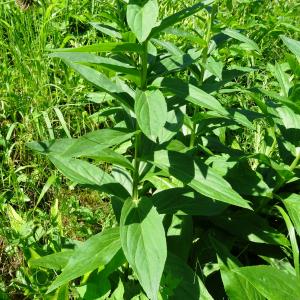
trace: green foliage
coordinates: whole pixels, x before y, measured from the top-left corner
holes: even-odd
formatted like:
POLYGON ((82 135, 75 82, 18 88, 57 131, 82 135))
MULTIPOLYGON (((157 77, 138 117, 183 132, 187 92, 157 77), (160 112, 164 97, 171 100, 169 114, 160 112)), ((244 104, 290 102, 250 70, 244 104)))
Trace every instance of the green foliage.
MULTIPOLYGON (((284 2, 265 4, 254 1, 193 1, 149 0, 133 1, 117 0, 108 2, 84 1, 72 4, 53 1, 50 5, 37 6, 26 12, 13 12, 23 25, 31 26, 30 37, 21 41, 26 32, 18 23, 14 29, 9 3, 3 3, 1 37, 6 50, 0 53, 3 63, 1 69, 6 87, 0 86, 0 92, 5 91, 0 137, 2 189, 0 195, 0 258, 5 257, 11 266, 16 252, 23 256, 15 270, 7 272, 15 277, 1 278, 0 297, 19 290, 26 298, 45 299, 259 299, 300 299, 299 241, 300 139, 299 76, 300 72, 298 15, 284 2), (18 89, 10 77, 10 69, 21 74, 18 89), (62 10, 59 23, 53 19, 62 10), (38 20, 39 13, 44 18, 41 24, 38 20), (27 137, 19 138, 26 131, 27 137)), ((299 5, 293 4, 293 10, 299 10, 299 5)))

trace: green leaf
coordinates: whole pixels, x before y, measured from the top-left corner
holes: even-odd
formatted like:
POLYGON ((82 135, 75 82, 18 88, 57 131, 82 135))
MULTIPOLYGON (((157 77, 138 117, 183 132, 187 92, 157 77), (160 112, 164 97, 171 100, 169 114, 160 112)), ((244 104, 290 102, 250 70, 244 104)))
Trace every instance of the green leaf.
POLYGON ((63 59, 65 63, 76 71, 84 78, 91 83, 95 85, 103 91, 111 95, 126 107, 132 110, 133 103, 133 99, 129 96, 132 96, 124 89, 125 83, 123 82, 123 86, 112 81, 106 76, 100 72, 88 66, 78 63, 74 63, 67 59, 63 59))
POLYGON ((160 143, 163 143, 168 141, 173 137, 176 135, 183 125, 184 115, 180 109, 176 109, 167 112, 167 119, 165 124, 158 133, 158 139, 160 143))
POLYGON ((255 42, 244 35, 235 30, 231 29, 226 29, 222 31, 222 32, 228 36, 240 41, 244 43, 248 46, 250 50, 255 50, 259 52, 260 51, 259 46, 255 42))
POLYGON ((175 24, 180 22, 186 18, 194 14, 201 9, 205 7, 203 3, 200 2, 190 7, 188 7, 164 19, 163 19, 159 25, 153 28, 149 36, 149 38, 150 38, 158 34, 167 28, 175 24))
POLYGON ((211 296, 203 283, 194 271, 183 261, 177 256, 168 253, 168 256, 164 272, 164 276, 162 282, 164 289, 166 289, 167 299, 174 300, 181 300, 185 299, 192 300, 214 300, 211 296))
POLYGON ((49 51, 54 52, 98 52, 96 53, 103 52, 131 52, 142 53, 144 48, 140 45, 135 43, 118 43, 112 42, 114 43, 104 42, 106 43, 101 43, 74 48, 67 48, 49 49, 49 51))
POLYGON ((211 241, 216 251, 218 262, 220 268, 221 276, 226 293, 230 300, 238 300, 242 299, 247 300, 262 300, 264 299, 252 285, 246 280, 237 274, 232 271, 242 266, 238 259, 232 255, 224 245, 216 240, 211 238, 211 241))
POLYGON ((32 268, 37 267, 47 268, 56 270, 60 270, 64 268, 67 264, 70 258, 73 254, 75 250, 66 250, 61 252, 55 253, 45 256, 35 259, 31 259, 28 261, 28 265, 32 268))
POLYGON ((177 211, 181 211, 189 215, 210 216, 218 215, 224 211, 228 206, 228 204, 213 200, 202 196, 185 188, 170 188, 157 193, 153 194, 152 200, 157 209, 160 214, 173 214, 177 212, 177 211))
POLYGON ((122 198, 125 198, 129 196, 129 194, 124 187, 117 182, 108 174, 99 168, 85 161, 80 160, 72 158, 68 158, 57 155, 50 155, 50 160, 58 169, 62 174, 74 182, 85 186, 91 188, 98 190, 103 191, 109 194, 118 196, 122 198))
POLYGON ((93 236, 76 249, 65 267, 62 272, 54 281, 50 286, 47 292, 47 294, 59 287, 70 281, 79 277, 100 267, 103 267, 109 263, 117 253, 121 250, 121 246, 119 234, 119 228, 111 228, 93 236))
POLYGON ((154 165, 169 173, 176 178, 192 188, 196 191, 205 196, 222 202, 238 206, 249 209, 251 209, 247 201, 243 199, 240 195, 233 190, 229 183, 211 168, 206 165, 202 162, 193 160, 193 158, 185 154, 162 150, 154 152, 154 165))
MULTIPOLYGON (((198 52, 194 51, 195 52, 187 53, 182 53, 184 54, 174 56, 174 55, 166 57, 161 59, 153 66, 152 70, 155 74, 153 77, 162 76, 164 74, 172 73, 173 72, 184 69, 191 65, 200 57, 201 53, 202 52, 198 52)), ((150 78, 152 78, 152 77, 151 75, 150 78)))
POLYGON ((84 156, 87 157, 101 153, 102 150, 122 143, 130 139, 136 132, 131 132, 127 129, 119 128, 107 128, 93 131, 82 136, 76 139, 58 139, 50 141, 38 142, 31 142, 26 145, 31 149, 42 153, 43 154, 55 154, 60 155, 66 157, 80 157, 84 156))
POLYGON ((112 26, 106 24, 102 24, 97 22, 90 22, 91 25, 96 29, 105 34, 114 38, 122 39, 122 35, 117 29, 112 27, 112 26))
POLYGON ((85 156, 94 159, 98 161, 103 161, 109 163, 114 164, 125 167, 126 168, 130 170, 134 170, 134 168, 130 161, 123 155, 120 154, 116 152, 109 148, 107 148, 96 152, 93 154, 87 155, 85 156))
POLYGON ((127 12, 126 16, 127 18, 127 22, 130 28, 137 38, 140 43, 144 42, 148 37, 152 29, 155 25, 158 17, 159 11, 157 0, 131 0, 127 7, 127 12))
POLYGON ((181 258, 182 260, 187 261, 188 259, 192 244, 193 236, 193 221, 191 215, 186 215, 179 211, 178 213, 166 216, 164 217, 164 223, 170 223, 166 234, 167 236, 167 245, 168 251, 170 251, 174 254, 181 258))
POLYGON ((167 254, 166 242, 164 228, 162 222, 162 216, 159 215, 149 199, 145 197, 136 203, 130 199, 126 200, 122 209, 120 224, 120 232, 122 248, 129 263, 137 275, 140 283, 149 298, 152 300, 158 299, 158 293, 161 277, 163 272, 167 254))
POLYGON ((167 106, 165 99, 162 93, 158 90, 153 91, 149 90, 147 91, 137 91, 136 95, 135 106, 135 110, 137 121, 143 133, 151 140, 156 141, 157 136, 164 126, 166 122, 168 117, 167 106))
POLYGON ((138 77, 139 76, 139 72, 136 68, 136 67, 131 65, 112 58, 104 57, 89 53, 73 52, 56 52, 58 53, 53 53, 48 56, 53 57, 59 58, 70 61, 74 63, 89 64, 94 64, 99 65, 104 68, 117 72, 123 73, 138 77))
POLYGON ((284 72, 284 70, 281 64, 278 64, 276 61, 274 69, 274 74, 281 88, 281 91, 285 97, 288 97, 290 88, 292 87, 292 84, 290 83, 288 74, 284 72))
POLYGON ((251 284, 266 298, 272 300, 281 300, 283 299, 296 300, 300 299, 300 286, 299 279, 295 276, 289 273, 284 272, 274 267, 262 265, 258 265, 260 266, 242 267, 244 268, 234 269, 234 272, 246 279, 251 284))
POLYGON ((67 284, 58 288, 55 292, 56 293, 45 295, 44 299, 47 300, 69 300, 69 288, 68 284, 67 284))
POLYGON ((211 55, 207 60, 206 64, 205 66, 207 71, 208 71, 217 78, 221 80, 222 80, 222 73, 224 65, 223 63, 219 61, 215 61, 211 55))
POLYGON ((300 41, 295 40, 282 35, 280 36, 285 45, 289 48, 290 51, 300 59, 300 41))
POLYGON ((227 109, 223 108, 219 101, 212 96, 203 91, 195 86, 191 84, 186 83, 180 79, 166 78, 158 78, 153 82, 153 86, 159 87, 168 92, 179 97, 188 101, 198 106, 206 108, 213 111, 216 111, 223 115, 228 115, 227 109))
POLYGON ((87 80, 103 90, 104 91, 110 93, 120 93, 124 91, 117 85, 117 84, 110 80, 110 79, 100 72, 88 66, 77 63, 74 63, 67 59, 63 60, 71 67, 75 70, 83 77, 87 80))
POLYGON ((238 212, 229 214, 225 214, 211 218, 212 222, 221 228, 229 233, 237 236, 246 240, 256 243, 263 243, 288 247, 290 246, 290 242, 285 236, 277 230, 270 226, 266 220, 258 215, 252 212, 246 211, 240 211, 238 212))
POLYGON ((297 233, 300 237, 300 195, 296 194, 292 194, 288 196, 283 198, 283 202, 294 225, 297 233))
POLYGON ((241 195, 272 197, 272 190, 263 180, 261 174, 253 170, 250 165, 248 161, 244 160, 235 161, 230 155, 225 155, 219 156, 215 155, 207 159, 206 163, 209 164, 212 162, 212 168, 227 180, 235 190, 241 195), (239 176, 239 175, 243 173, 243 176, 239 176))

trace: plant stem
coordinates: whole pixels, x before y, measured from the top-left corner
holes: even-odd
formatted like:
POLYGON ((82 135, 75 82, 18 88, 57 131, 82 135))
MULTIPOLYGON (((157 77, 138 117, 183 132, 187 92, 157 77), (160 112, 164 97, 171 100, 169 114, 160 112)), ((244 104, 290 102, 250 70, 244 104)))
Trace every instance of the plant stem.
MULTIPOLYGON (((199 79, 199 85, 202 86, 205 72, 205 66, 207 62, 209 45, 212 35, 212 28, 217 8, 217 6, 213 5, 211 14, 208 15, 207 20, 207 28, 206 32, 205 39, 206 44, 203 50, 201 63, 200 68, 201 71, 199 79)), ((195 143, 196 135, 196 125, 197 125, 195 121, 193 121, 193 127, 191 133, 190 143, 190 147, 193 147, 195 143)), ((194 117, 199 111, 199 107, 196 107, 194 111, 194 117)))
MULTIPOLYGON (((139 152, 141 137, 141 132, 140 132, 138 123, 136 121, 136 128, 137 132, 135 138, 135 147, 134 162, 133 183, 132 198, 135 203, 138 203, 139 199, 138 187, 139 185, 139 163, 140 165, 139 156, 139 152)), ((148 55, 147 48, 147 42, 146 40, 143 44, 143 48, 144 50, 140 58, 141 70, 140 90, 144 90, 143 91, 147 89, 147 59, 148 55)))

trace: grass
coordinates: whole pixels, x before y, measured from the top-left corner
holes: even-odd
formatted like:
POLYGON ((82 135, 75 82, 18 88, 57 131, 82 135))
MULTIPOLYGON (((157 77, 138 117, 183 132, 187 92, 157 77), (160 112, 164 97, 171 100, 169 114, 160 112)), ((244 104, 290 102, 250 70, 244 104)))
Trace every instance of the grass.
MULTIPOLYGON (((116 222, 111 206, 105 195, 83 189, 64 179, 50 163, 43 156, 35 154, 26 147, 26 143, 33 140, 44 140, 67 137, 77 137, 99 128, 109 127, 110 121, 105 118, 98 118, 96 113, 106 108, 105 104, 92 102, 87 96, 94 88, 61 62, 48 57, 47 48, 74 47, 91 44, 105 38, 89 25, 89 22, 105 19, 105 13, 112 13, 116 1, 67 1, 52 0, 41 3, 26 11, 19 10, 12 1, 0 2, 0 147, 0 300, 2 290, 14 299, 39 299, 44 292, 39 286, 37 277, 28 268, 26 261, 34 251, 47 251, 60 248, 61 239, 84 240, 91 235, 111 226, 116 222), (12 207, 19 217, 22 230, 17 234, 12 221, 7 214, 7 207, 12 207), (30 249, 34 241, 39 243, 41 249, 30 249), (40 198, 44 190, 45 194, 40 198)), ((232 9, 226 0, 221 4, 217 19, 221 28, 244 29, 247 35, 256 42, 261 50, 261 55, 256 55, 230 44, 214 57, 227 66, 239 65, 256 69, 239 78, 236 83, 240 87, 262 87, 268 90, 280 90, 274 71, 275 62, 284 63, 286 58, 286 51, 279 36, 283 34, 297 40, 300 40, 300 5, 295 1, 233 1, 232 9)), ((246 153, 259 152, 261 148, 269 146, 262 143, 267 130, 265 122, 257 122, 255 134, 244 131, 230 140, 233 148, 245 150, 246 153)), ((216 95, 226 107, 256 108, 256 104, 251 95, 239 92, 232 94, 216 95)), ((166 16, 194 2, 190 1, 164 0, 161 4, 161 15, 166 16)), ((186 28, 195 29, 198 22, 196 18, 185 21, 186 28)), ((176 38, 179 44, 188 47, 189 43, 183 38, 176 38)), ((175 40, 167 34, 166 39, 175 40)), ((205 27, 201 27, 197 30, 204 31, 205 27)), ((253 170, 257 166, 253 160, 253 170)))

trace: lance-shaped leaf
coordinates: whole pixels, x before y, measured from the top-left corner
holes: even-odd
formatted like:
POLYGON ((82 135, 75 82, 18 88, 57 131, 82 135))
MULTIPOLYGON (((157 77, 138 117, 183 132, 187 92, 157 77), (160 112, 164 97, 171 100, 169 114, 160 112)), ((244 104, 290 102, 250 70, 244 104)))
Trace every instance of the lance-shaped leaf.
POLYGON ((181 211, 189 215, 210 216, 221 214, 228 206, 228 204, 213 200, 205 197, 193 191, 188 188, 169 188, 156 193, 153 195, 152 200, 157 209, 160 214, 173 214, 177 212, 177 211, 181 211))
MULTIPOLYGON (((126 93, 122 85, 116 83, 111 80, 106 76, 100 72, 88 66, 79 63, 75 63, 69 60, 64 58, 65 63, 76 71, 84 78, 91 83, 95 85, 103 91, 111 95, 117 100, 121 103, 127 108, 132 109, 133 105, 133 99, 129 96, 131 95, 126 93)), ((122 84, 125 85, 125 83, 122 84)))
POLYGON ((249 300, 264 300, 264 297, 246 280, 244 278, 233 272, 233 270, 238 268, 242 266, 238 259, 231 254, 226 247, 215 239, 211 238, 212 245, 216 251, 218 262, 220 268, 221 276, 226 293, 230 300, 238 300, 242 299, 249 300))
POLYGON ((228 111, 224 108, 222 106, 218 100, 195 86, 187 83, 179 79, 167 78, 157 78, 153 83, 153 85, 162 89, 170 93, 188 101, 198 106, 200 106, 219 113, 223 115, 229 115, 228 111))
POLYGON ((205 286, 194 270, 191 269, 183 260, 176 256, 168 252, 168 256, 164 272, 164 276, 163 280, 168 289, 171 289, 172 294, 169 299, 176 300, 181 300, 185 299, 192 300, 213 300, 212 296, 210 295, 205 286), (170 282, 167 281, 170 280, 170 282))
POLYGON ((300 58, 300 41, 295 40, 282 35, 280 36, 285 45, 288 47, 291 52, 299 58, 300 58))
POLYGON ((75 48, 67 48, 49 49, 49 51, 54 52, 105 52, 131 52, 142 53, 143 49, 141 45, 134 43, 114 43, 116 42, 111 43, 105 42, 106 43, 101 43, 75 48))
POLYGON ((58 276, 50 286, 47 292, 49 293, 64 284, 98 268, 103 267, 108 264, 121 249, 121 246, 119 232, 119 228, 112 228, 104 231, 100 233, 95 235, 82 244, 82 245, 75 249, 67 264, 60 275, 58 276))
POLYGON ((284 204, 293 223, 295 227, 295 229, 298 235, 300 236, 300 195, 298 194, 291 194, 286 197, 282 199, 284 204))
POLYGON ((135 133, 123 128, 107 128, 93 131, 82 136, 76 139, 58 139, 50 141, 36 142, 31 142, 26 145, 31 149, 37 151, 43 154, 55 154, 67 157, 79 157, 83 156, 87 157, 99 154, 101 150, 120 144, 131 138, 135 133))
POLYGON ((124 204, 122 210, 120 222, 120 232, 122 248, 127 259, 136 274, 141 285, 150 299, 154 300, 158 299, 158 291, 167 255, 167 251, 165 234, 161 216, 157 212, 148 198, 144 197, 137 204, 129 198, 124 204))
POLYGON ((299 279, 295 276, 291 274, 274 267, 265 265, 261 265, 257 266, 245 267, 241 268, 232 270, 244 278, 259 291, 262 295, 268 299, 277 300, 287 299, 292 300, 296 300, 300 299, 300 284, 299 279))
POLYGON ((153 91, 149 90, 147 91, 137 91, 136 95, 135 106, 135 111, 137 120, 140 127, 144 134, 151 140, 155 141, 160 132, 164 126, 167 120, 168 116, 167 109, 167 105, 164 97, 162 93, 158 90, 153 91))
POLYGON ((62 174, 74 182, 96 190, 102 191, 112 195, 118 196, 122 198, 128 198, 129 194, 126 189, 113 178, 113 177, 106 173, 101 169, 85 161, 72 158, 68 158, 57 155, 50 155, 49 157, 51 161, 58 169, 62 174))
POLYGON ((122 39, 122 35, 119 30, 107 24, 103 24, 95 22, 90 22, 91 25, 96 29, 105 34, 114 38, 122 39))
MULTIPOLYGON (((167 28, 175 24, 180 22, 186 18, 194 14, 201 9, 205 7, 205 6, 202 2, 202 1, 190 7, 188 7, 162 20, 160 24, 156 27, 153 28, 151 32, 149 37, 152 37, 158 34, 167 28)), ((213 0, 211 1, 207 1, 207 4, 209 4, 214 1, 213 0)))
POLYGON ((241 197, 238 193, 234 191, 228 182, 211 168, 200 161, 196 161, 188 155, 169 151, 162 150, 154 152, 154 157, 153 164, 167 172, 172 176, 183 182, 184 184, 189 186, 199 193, 207 197, 223 202, 249 209, 251 208, 246 200, 241 197))
POLYGON ((260 50, 258 46, 255 42, 239 32, 235 30, 226 28, 228 29, 223 30, 222 32, 228 36, 233 38, 242 42, 248 46, 250 50, 255 50, 259 52, 260 50))
POLYGON ((131 0, 127 7, 127 22, 130 28, 137 38, 140 43, 144 42, 148 37, 152 29, 155 25, 158 17, 159 11, 157 0, 131 0))
POLYGON ((73 255, 74 254, 74 250, 66 250, 64 251, 55 253, 38 258, 29 260, 28 265, 32 268, 39 267, 52 269, 56 270, 60 270, 64 268, 67 264, 70 259, 73 255))
POLYGON ((68 60, 74 63, 89 64, 96 64, 101 66, 104 68, 117 72, 128 74, 134 76, 139 76, 139 72, 136 68, 136 67, 131 65, 112 58, 98 56, 98 55, 90 53, 70 52, 56 52, 58 53, 53 53, 48 56, 53 57, 54 57, 63 59, 68 60))

